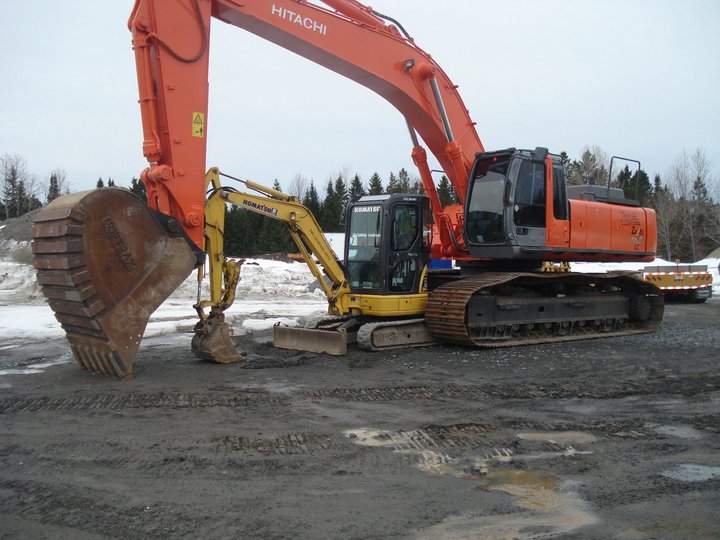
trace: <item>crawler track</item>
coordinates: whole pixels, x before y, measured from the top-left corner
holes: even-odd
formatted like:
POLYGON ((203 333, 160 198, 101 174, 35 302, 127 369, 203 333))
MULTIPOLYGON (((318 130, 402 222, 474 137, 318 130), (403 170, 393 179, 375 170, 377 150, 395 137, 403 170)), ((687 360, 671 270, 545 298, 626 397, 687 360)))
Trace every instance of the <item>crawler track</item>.
POLYGON ((500 273, 487 273, 439 286, 430 294, 425 319, 430 332, 440 341, 475 347, 502 347, 579 340, 653 332, 661 322, 664 308, 662 296, 656 287, 627 275, 500 273))

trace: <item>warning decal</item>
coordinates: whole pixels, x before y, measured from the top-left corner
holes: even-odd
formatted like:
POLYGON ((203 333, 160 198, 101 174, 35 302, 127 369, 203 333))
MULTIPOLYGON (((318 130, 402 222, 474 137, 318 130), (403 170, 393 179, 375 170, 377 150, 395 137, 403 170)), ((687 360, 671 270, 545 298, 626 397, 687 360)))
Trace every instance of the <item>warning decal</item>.
POLYGON ((193 117, 192 126, 192 137, 204 137, 205 133, 205 117, 204 113, 196 112, 191 113, 193 117))

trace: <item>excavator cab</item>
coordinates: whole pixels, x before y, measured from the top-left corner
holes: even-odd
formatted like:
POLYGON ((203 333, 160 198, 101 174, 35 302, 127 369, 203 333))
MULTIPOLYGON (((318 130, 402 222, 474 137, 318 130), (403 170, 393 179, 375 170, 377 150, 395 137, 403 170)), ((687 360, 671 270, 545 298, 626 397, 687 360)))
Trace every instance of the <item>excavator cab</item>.
POLYGON ((399 295, 419 293, 424 270, 430 262, 430 252, 432 228, 432 216, 428 197, 421 195, 395 194, 382 196, 365 196, 348 206, 346 217, 345 261, 350 289, 354 293, 370 295, 399 295))
MULTIPOLYGON (((549 155, 547 149, 538 147, 534 151, 510 149, 494 152, 478 153, 472 170, 469 194, 467 200, 465 230, 466 239, 473 255, 503 260, 541 260, 546 246, 556 240, 553 235, 559 230, 561 235, 567 233, 568 207, 564 172, 558 156, 549 155)), ((561 244, 567 243, 565 238, 559 238, 561 244)))
POLYGON ((605 186, 566 186, 566 177, 560 156, 550 154, 546 148, 538 147, 534 151, 510 149, 494 152, 478 153, 471 172, 465 211, 465 237, 471 259, 493 259, 495 266, 503 265, 504 269, 530 269, 540 261, 592 261, 610 257, 619 261, 652 260, 656 246, 656 220, 654 211, 641 207, 637 201, 626 198, 622 190, 609 184, 605 186))

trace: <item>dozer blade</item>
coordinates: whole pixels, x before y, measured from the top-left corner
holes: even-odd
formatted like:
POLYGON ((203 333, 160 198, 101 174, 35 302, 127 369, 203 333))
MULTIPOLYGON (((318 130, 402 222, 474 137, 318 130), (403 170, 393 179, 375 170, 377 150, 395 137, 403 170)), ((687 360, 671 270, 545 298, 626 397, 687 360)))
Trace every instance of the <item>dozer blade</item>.
POLYGON ((287 327, 276 324, 274 327, 274 335, 273 346, 279 348, 311 352, 316 353, 326 353, 332 355, 341 356, 346 354, 348 337, 347 332, 345 328, 339 328, 331 330, 287 327))
POLYGON ((191 346, 194 354, 200 358, 218 363, 228 364, 246 360, 246 355, 237 352, 231 338, 231 334, 229 326, 224 321, 223 313, 212 316, 205 320, 197 323, 194 329, 194 335, 191 346))
POLYGON ((176 289, 198 264, 198 253, 176 220, 150 209, 128 190, 117 188, 103 188, 60 197, 39 212, 33 228, 33 252, 38 281, 57 319, 65 330, 76 360, 83 368, 124 379, 131 378, 133 366, 140 342, 151 314, 176 289))

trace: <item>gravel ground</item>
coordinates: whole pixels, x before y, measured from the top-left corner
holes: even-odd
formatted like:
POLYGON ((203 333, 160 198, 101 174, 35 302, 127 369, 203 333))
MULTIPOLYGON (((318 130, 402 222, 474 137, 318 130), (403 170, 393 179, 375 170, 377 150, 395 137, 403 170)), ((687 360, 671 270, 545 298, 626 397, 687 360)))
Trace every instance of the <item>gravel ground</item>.
POLYGON ((355 350, 342 358, 272 349, 264 332, 241 338, 237 346, 249 353, 249 363, 223 366, 198 362, 189 351, 190 334, 144 340, 132 382, 122 382, 83 371, 71 360, 66 342, 60 339, 1 350, 0 367, 27 370, 65 359, 39 373, 0 376, 0 538, 422 538, 719 538, 720 532, 720 300, 714 299, 703 305, 670 304, 661 328, 651 335, 489 351, 440 346, 378 354, 355 350))

